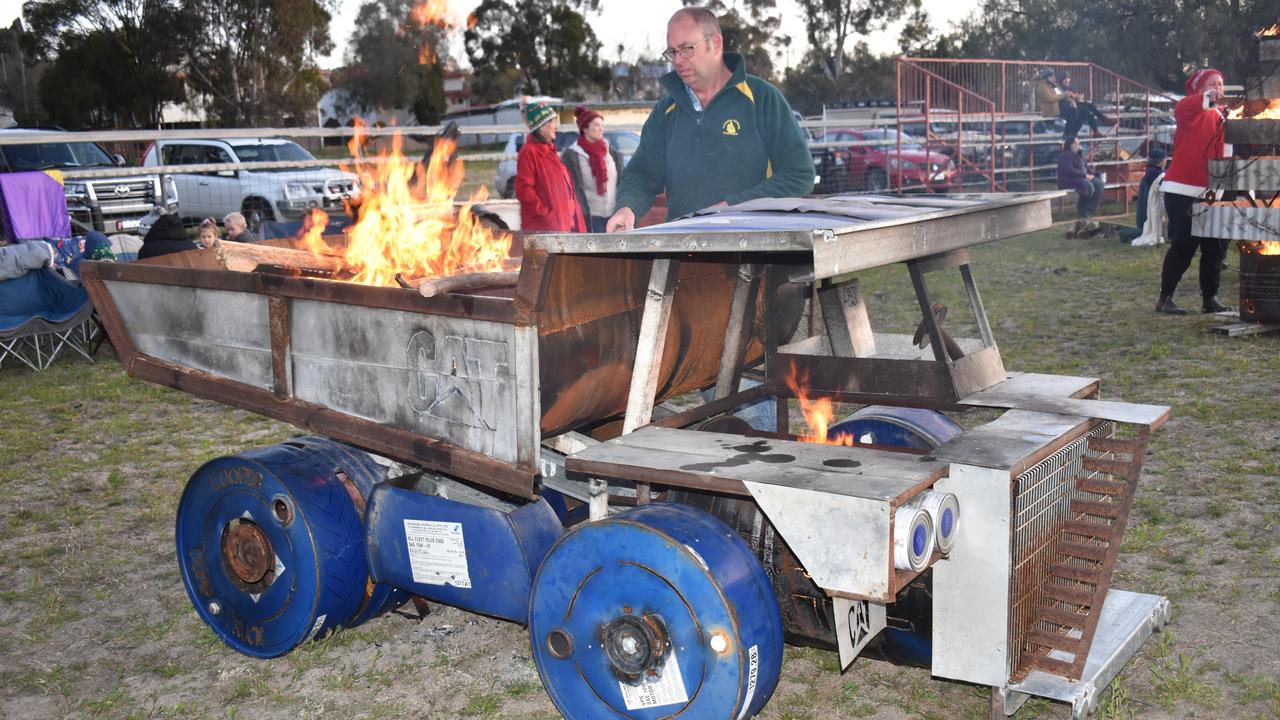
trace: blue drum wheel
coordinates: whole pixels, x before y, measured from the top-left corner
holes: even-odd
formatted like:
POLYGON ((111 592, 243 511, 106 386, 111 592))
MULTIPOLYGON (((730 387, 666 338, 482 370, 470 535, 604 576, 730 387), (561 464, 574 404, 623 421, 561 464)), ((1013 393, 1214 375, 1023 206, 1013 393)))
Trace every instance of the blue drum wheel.
POLYGON ((851 435, 856 442, 925 450, 931 450, 960 434, 964 429, 945 414, 933 410, 884 406, 866 406, 829 428, 828 437, 833 438, 839 435, 851 435))
POLYGON ((231 648, 254 657, 276 657, 337 627, 352 627, 405 601, 405 593, 369 581, 362 516, 369 493, 382 476, 382 470, 367 454, 323 438, 309 437, 210 461, 193 473, 179 503, 175 534, 181 574, 189 596, 199 616, 231 648))
POLYGON ((764 707, 778 683, 783 647, 782 621, 769 579, 746 545, 731 528, 706 513, 681 505, 661 503, 635 508, 607 520, 584 524, 567 533, 549 552, 535 579, 530 608, 530 632, 535 661, 551 699, 567 719, 688 717, 733 720, 750 717, 764 707))

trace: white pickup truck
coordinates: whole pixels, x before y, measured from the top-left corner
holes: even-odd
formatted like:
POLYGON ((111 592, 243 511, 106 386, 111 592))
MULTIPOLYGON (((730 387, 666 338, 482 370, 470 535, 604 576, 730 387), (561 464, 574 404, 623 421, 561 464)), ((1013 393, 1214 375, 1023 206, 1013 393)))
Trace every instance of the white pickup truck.
MULTIPOLYGON (((241 211, 253 226, 260 222, 283 222, 300 218, 310 209, 317 208, 332 212, 342 210, 343 201, 358 194, 358 179, 354 174, 324 167, 287 168, 229 169, 171 174, 177 184, 184 216, 192 221, 205 216, 220 220, 228 213, 241 211)), ((307 162, 316 159, 306 150, 290 140, 275 138, 237 138, 224 140, 165 140, 157 142, 147 149, 143 159, 143 166, 197 165, 266 162, 307 162)))

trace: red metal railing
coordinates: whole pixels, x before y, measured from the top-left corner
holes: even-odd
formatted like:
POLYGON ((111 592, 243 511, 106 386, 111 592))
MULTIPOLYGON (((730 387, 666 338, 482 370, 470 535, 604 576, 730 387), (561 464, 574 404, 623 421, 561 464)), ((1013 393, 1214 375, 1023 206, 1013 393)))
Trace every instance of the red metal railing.
POLYGON ((1142 167, 1150 147, 1172 145, 1172 96, 1092 63, 1053 61, 1034 62, 987 59, 951 59, 900 57, 897 62, 898 129, 948 153, 961 169, 965 186, 995 190, 1018 190, 1055 185, 1057 157, 1062 143, 1062 120, 1040 116, 1034 96, 1041 71, 1052 68, 1060 79, 1065 74, 1072 75, 1072 89, 1094 103, 1104 115, 1118 120, 1114 127, 1101 127, 1101 137, 1080 137, 1095 165, 1109 176, 1107 185, 1126 206, 1141 175, 1142 167))

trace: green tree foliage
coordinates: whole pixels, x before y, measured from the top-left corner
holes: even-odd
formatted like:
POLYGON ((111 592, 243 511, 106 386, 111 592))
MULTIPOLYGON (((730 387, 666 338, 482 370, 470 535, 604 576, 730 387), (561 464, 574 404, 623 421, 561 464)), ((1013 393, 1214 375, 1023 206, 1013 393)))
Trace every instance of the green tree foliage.
POLYGON ((71 127, 94 125, 132 126, 158 123, 163 103, 183 99, 183 85, 175 78, 182 54, 174 39, 183 27, 181 7, 170 0, 34 0, 23 7, 31 31, 21 34, 27 50, 38 58, 52 59, 52 65, 39 83, 39 95, 52 121, 71 127))
MULTIPOLYGON (((607 88, 609 80, 608 70, 599 60, 600 43, 579 9, 583 7, 560 0, 483 0, 474 12, 464 37, 466 53, 473 68, 471 92, 481 102, 497 101, 518 93, 543 94, 561 96, 572 93, 587 84, 607 88)), ((586 2, 585 7, 594 10, 595 2, 586 2)))
POLYGON ((920 7, 922 0, 798 0, 805 19, 806 33, 810 48, 806 61, 832 82, 838 82, 847 71, 848 57, 846 46, 852 35, 864 35, 871 31, 881 29, 920 7))
POLYGON ((186 17, 192 29, 179 43, 186 50, 185 65, 189 87, 203 99, 207 111, 218 125, 250 127, 284 122, 302 124, 314 121, 314 107, 325 87, 315 59, 330 50, 328 0, 187 0, 186 17))
POLYGON ((1028 60, 1056 59, 1093 62, 1144 83, 1179 92, 1189 71, 1208 65, 1222 69, 1229 82, 1243 83, 1251 70, 1252 32, 1277 20, 1276 0, 985 0, 980 10, 963 23, 959 31, 937 43, 940 55, 1028 60))
POLYGON ((42 119, 42 106, 39 99, 37 84, 42 70, 24 49, 23 37, 25 33, 20 20, 16 20, 8 30, 0 30, 0 101, 12 110, 16 121, 21 124, 39 124, 42 119))
POLYGON ((445 109, 441 58, 446 55, 445 34, 440 27, 421 24, 410 16, 416 0, 373 0, 360 6, 347 56, 347 66, 335 76, 334 86, 347 90, 353 99, 366 110, 374 108, 410 108, 420 124, 436 124, 445 109))
POLYGON ((832 80, 821 68, 821 60, 811 51, 798 66, 788 71, 782 86, 783 92, 794 109, 806 115, 819 114, 825 106, 838 106, 867 98, 893 98, 895 90, 894 57, 887 55, 875 55, 864 42, 859 42, 845 59, 843 72, 839 80, 832 80))

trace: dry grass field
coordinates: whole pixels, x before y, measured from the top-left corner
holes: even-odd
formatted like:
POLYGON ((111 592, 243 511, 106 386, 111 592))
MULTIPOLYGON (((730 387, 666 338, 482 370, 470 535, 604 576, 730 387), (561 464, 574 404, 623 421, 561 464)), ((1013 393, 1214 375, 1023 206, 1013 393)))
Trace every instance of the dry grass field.
MULTIPOLYGON (((190 472, 211 458, 281 441, 295 432, 291 427, 128 378, 106 345, 94 365, 68 356, 40 375, 6 363, 0 374, 0 718, 550 718, 559 717, 540 685, 523 628, 438 605, 423 619, 396 613, 266 662, 229 651, 198 619, 186 599, 174 555, 174 517, 179 494, 190 472)), ((1170 626, 1149 641, 1104 696, 1101 718, 1272 718, 1280 716, 1280 352, 1280 336, 1222 337, 1205 331, 1222 320, 1208 316, 1164 317, 1152 313, 1162 248, 1133 249, 1111 240, 1066 241, 1058 229, 974 249, 975 270, 1008 369, 1099 377, 1104 398, 1172 405, 1174 418, 1155 435, 1118 568, 1117 587, 1169 596, 1174 609, 1170 626)), ((762 716, 771 720, 807 718, 982 718, 987 708, 986 689, 931 678, 927 671, 863 660, 841 675, 834 653, 790 647, 777 692, 762 716)), ((917 310, 904 269, 891 266, 862 277, 872 318, 899 332, 915 325, 917 310)), ((1017 719, 1069 717, 1066 707, 1033 700, 1018 713, 1017 719)), ((1178 296, 1183 305, 1198 307, 1193 269, 1178 296)), ((1226 273, 1223 298, 1234 305, 1235 275, 1226 273)))

